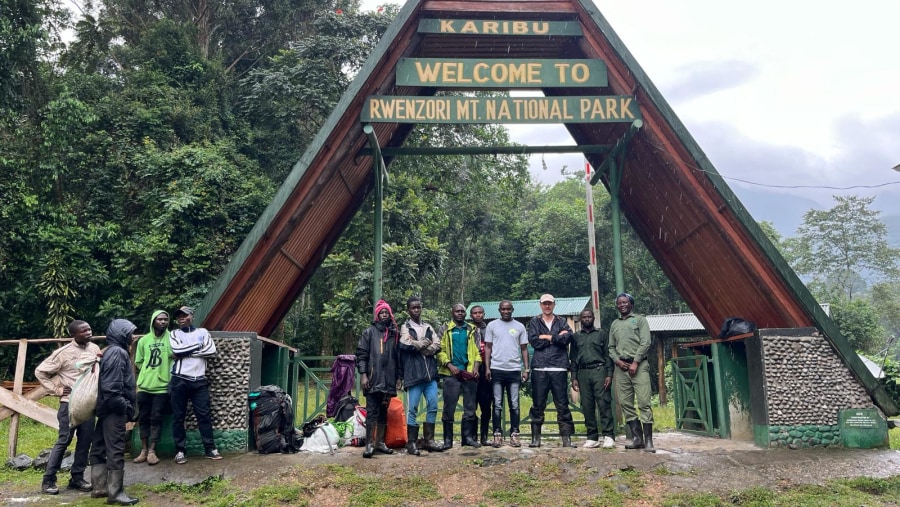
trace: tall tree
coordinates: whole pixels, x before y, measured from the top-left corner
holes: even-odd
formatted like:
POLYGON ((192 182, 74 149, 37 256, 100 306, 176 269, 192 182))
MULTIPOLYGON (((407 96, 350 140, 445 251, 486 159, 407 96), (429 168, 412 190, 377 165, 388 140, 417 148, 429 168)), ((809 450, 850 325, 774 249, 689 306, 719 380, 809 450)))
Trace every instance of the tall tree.
POLYGON ((803 223, 798 230, 797 242, 791 245, 795 268, 798 272, 812 277, 812 284, 822 288, 825 292, 836 293, 850 300, 859 295, 867 282, 896 280, 900 269, 900 249, 890 247, 887 241, 887 229, 879 219, 880 212, 869 207, 876 197, 844 196, 834 196, 837 205, 828 210, 809 210, 804 215, 803 223))

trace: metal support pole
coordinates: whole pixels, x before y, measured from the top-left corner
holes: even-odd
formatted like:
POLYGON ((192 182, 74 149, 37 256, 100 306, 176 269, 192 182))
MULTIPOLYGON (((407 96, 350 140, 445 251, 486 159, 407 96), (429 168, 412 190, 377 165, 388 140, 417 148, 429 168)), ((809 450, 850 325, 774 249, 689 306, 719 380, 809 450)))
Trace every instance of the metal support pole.
POLYGON ((631 124, 625 133, 616 143, 599 167, 597 167, 595 173, 591 179, 591 184, 596 185, 599 181, 602 174, 607 171, 617 156, 624 153, 625 148, 630 140, 643 125, 642 120, 636 119, 631 124))
POLYGON ((383 188, 387 179, 386 169, 377 137, 374 132, 374 128, 370 125, 364 125, 363 130, 368 138, 370 145, 374 151, 373 162, 375 185, 374 235, 374 258, 373 281, 373 303, 383 298, 383 272, 382 268, 383 240, 383 188))
POLYGON ((585 161, 586 202, 588 223, 589 257, 589 273, 591 285, 592 301, 592 306, 595 317, 595 325, 598 329, 601 325, 598 321, 600 317, 599 308, 599 287, 597 275, 597 263, 595 233, 593 193, 592 194, 593 187, 590 183, 591 175, 591 167, 589 162, 585 161))
POLYGON ((616 294, 624 293, 624 283, 621 228, 620 226, 621 214, 619 206, 619 187, 621 180, 620 166, 615 159, 611 157, 604 161, 604 165, 609 165, 609 177, 611 200, 613 247, 614 268, 615 276, 616 294))

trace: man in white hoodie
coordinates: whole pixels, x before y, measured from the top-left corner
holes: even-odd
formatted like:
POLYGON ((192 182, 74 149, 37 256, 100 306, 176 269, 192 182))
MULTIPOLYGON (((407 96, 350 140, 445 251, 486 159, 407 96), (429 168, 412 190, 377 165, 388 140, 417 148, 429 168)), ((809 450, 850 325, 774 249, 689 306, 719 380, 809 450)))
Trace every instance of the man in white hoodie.
POLYGON ((206 375, 207 359, 216 356, 216 347, 207 329, 193 327, 194 309, 183 305, 174 315, 179 327, 170 333, 171 348, 175 358, 169 387, 173 413, 173 434, 176 450, 175 463, 184 464, 187 460, 185 452, 186 442, 185 420, 188 400, 191 400, 207 459, 218 460, 223 458, 216 448, 213 436, 213 430, 210 412, 210 400, 209 387, 206 375))

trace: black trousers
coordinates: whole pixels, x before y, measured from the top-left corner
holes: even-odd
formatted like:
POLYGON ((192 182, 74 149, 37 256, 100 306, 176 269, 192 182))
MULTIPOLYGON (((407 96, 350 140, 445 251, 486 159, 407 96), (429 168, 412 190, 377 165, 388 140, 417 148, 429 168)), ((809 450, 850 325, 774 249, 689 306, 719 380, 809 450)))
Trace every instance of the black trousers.
POLYGON ((106 463, 107 469, 113 471, 124 470, 124 451, 126 443, 126 429, 127 415, 107 414, 102 416, 97 420, 90 457, 91 465, 106 463))
POLYGON ((140 436, 143 441, 149 439, 149 443, 158 443, 160 439, 162 423, 165 415, 171 408, 171 401, 168 393, 151 393, 140 391, 137 394, 138 416, 138 421, 140 429, 140 436))
POLYGON ((177 451, 184 451, 186 446, 186 437, 185 422, 188 401, 191 401, 205 451, 209 451, 215 448, 210 410, 210 397, 207 379, 192 381, 173 375, 170 381, 169 390, 173 415, 173 437, 175 445, 177 451))
POLYGON ((486 378, 484 364, 480 366, 479 378, 477 382, 476 395, 476 399, 479 410, 479 416, 483 422, 481 424, 481 428, 487 429, 488 425, 487 421, 491 420, 493 412, 493 407, 494 399, 492 382, 487 381, 486 378))
POLYGON ((386 425, 388 417, 388 406, 390 402, 391 396, 385 393, 379 392, 365 393, 366 405, 366 425, 370 427, 376 425, 386 425))
POLYGON ((549 371, 533 370, 531 375, 533 405, 530 411, 531 423, 540 425, 544 424, 544 415, 548 400, 548 394, 552 393, 553 401, 557 411, 557 421, 559 425, 559 433, 563 436, 570 436, 574 434, 574 425, 572 415, 568 405, 568 394, 567 390, 568 376, 568 371, 549 371))
POLYGON ((443 401, 442 422, 447 423, 453 423, 455 419, 455 415, 456 407, 461 394, 463 398, 463 411, 462 422, 475 421, 477 382, 473 381, 463 382, 452 376, 443 376, 443 401))
POLYGON ((55 481, 65 453, 73 438, 77 435, 74 463, 71 469, 71 479, 82 479, 88 462, 88 458, 94 431, 95 420, 93 418, 73 428, 69 428, 69 415, 68 402, 61 402, 58 410, 57 417, 59 425, 58 438, 51 450, 43 480, 51 480, 55 481))

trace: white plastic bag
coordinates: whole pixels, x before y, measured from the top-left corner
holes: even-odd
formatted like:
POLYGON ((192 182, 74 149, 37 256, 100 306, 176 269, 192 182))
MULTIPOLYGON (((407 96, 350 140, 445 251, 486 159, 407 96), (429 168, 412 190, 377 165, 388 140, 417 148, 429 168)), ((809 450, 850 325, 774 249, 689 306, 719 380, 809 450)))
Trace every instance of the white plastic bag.
POLYGON ((304 451, 322 453, 333 453, 339 447, 340 437, 336 429, 332 424, 326 422, 316 427, 316 428, 310 436, 306 437, 300 450, 304 451))
POLYGON ((99 363, 98 358, 87 361, 76 363, 76 368, 88 368, 76 381, 69 395, 69 426, 73 428, 85 422, 90 420, 94 417, 98 395, 99 363))

